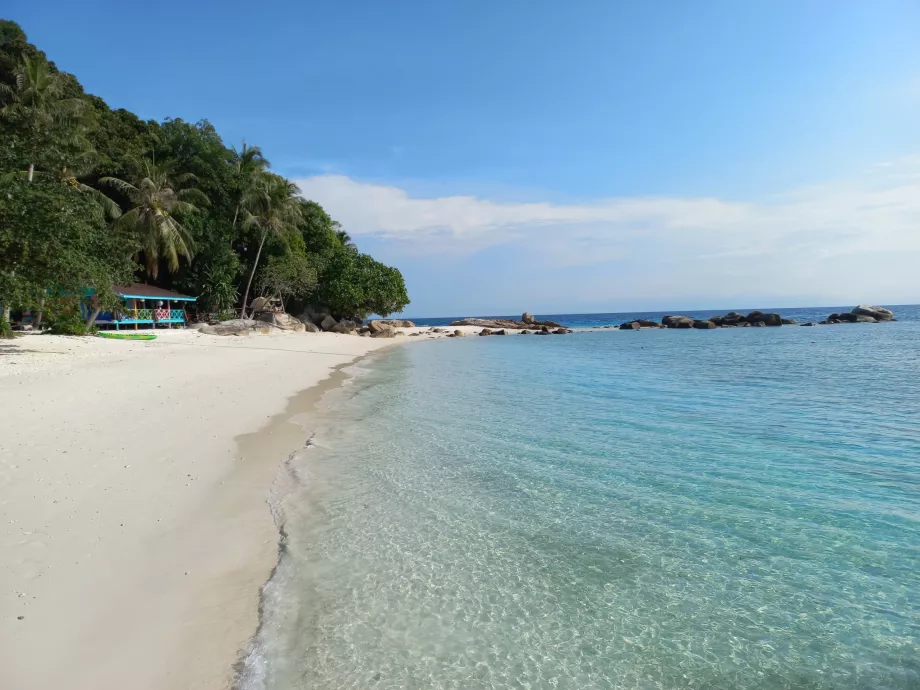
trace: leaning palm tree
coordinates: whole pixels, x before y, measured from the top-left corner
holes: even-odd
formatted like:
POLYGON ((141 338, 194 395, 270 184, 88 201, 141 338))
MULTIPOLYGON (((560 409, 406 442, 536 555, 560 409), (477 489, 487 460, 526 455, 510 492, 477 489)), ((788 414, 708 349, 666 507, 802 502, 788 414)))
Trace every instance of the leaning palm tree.
POLYGON ((244 141, 240 150, 233 148, 232 173, 237 199, 233 220, 233 227, 235 228, 241 210, 251 199, 261 174, 267 170, 270 165, 263 155, 259 147, 249 147, 244 141))
POLYGON ((257 231, 260 237, 258 248, 243 297, 241 317, 245 318, 248 304, 248 297, 266 239, 271 235, 282 237, 288 232, 295 230, 297 221, 301 218, 299 205, 297 201, 300 190, 295 184, 280 176, 270 173, 262 173, 248 198, 243 223, 244 229, 257 231))
POLYGON ((111 187, 126 196, 132 208, 121 216, 115 223, 116 229, 128 231, 134 234, 137 240, 138 254, 143 253, 147 272, 152 278, 157 278, 159 261, 164 258, 171 273, 179 269, 179 256, 191 260, 195 244, 190 234, 175 215, 197 212, 199 206, 209 205, 208 199, 199 189, 179 187, 196 177, 190 173, 175 174, 171 162, 157 164, 149 161, 144 161, 145 174, 133 184, 113 177, 102 177, 99 183, 111 187))

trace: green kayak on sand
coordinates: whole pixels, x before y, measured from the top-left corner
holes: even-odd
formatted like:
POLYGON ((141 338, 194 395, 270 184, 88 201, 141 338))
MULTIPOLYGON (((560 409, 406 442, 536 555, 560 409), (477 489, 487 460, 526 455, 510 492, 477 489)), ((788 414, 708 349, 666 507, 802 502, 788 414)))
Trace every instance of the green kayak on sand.
POLYGON ((100 337, 113 339, 132 340, 153 340, 157 337, 155 334, 147 333, 126 333, 120 332, 104 331, 97 334, 100 337))

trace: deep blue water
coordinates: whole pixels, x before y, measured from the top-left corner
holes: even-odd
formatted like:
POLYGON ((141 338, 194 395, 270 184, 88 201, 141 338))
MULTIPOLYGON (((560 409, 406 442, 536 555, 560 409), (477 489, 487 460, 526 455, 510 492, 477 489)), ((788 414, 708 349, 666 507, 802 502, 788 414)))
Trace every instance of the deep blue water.
POLYGON ((282 502, 288 542, 281 564, 266 592, 264 628, 246 669, 246 688, 411 688, 904 689, 920 687, 920 332, 916 309, 896 308, 900 322, 803 328, 577 332, 569 336, 469 338, 413 343, 370 360, 319 424, 314 446, 297 456, 289 467, 299 484, 282 502))
MULTIPOLYGON (((601 327, 608 325, 616 325, 638 319, 654 320, 660 322, 663 316, 669 314, 679 314, 701 319, 707 319, 714 315, 723 315, 731 310, 746 314, 756 309, 768 313, 779 313, 785 318, 796 319, 799 323, 811 321, 816 323, 825 319, 830 313, 850 311, 855 305, 832 307, 769 308, 765 307, 733 308, 687 311, 674 310, 668 311, 583 314, 536 314, 537 320, 551 320, 572 328, 601 327)), ((920 305, 882 305, 892 309, 899 320, 920 320, 920 305)), ((455 317, 417 318, 411 320, 419 326, 445 326, 454 321, 478 315, 466 315, 455 317)), ((480 316, 480 318, 496 318, 519 319, 522 314, 496 316, 492 315, 480 316)))

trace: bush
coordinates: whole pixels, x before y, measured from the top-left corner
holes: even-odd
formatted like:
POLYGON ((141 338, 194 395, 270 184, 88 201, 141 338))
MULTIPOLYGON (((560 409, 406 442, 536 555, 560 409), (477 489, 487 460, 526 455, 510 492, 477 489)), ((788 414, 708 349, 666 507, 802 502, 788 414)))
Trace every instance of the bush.
POLYGON ((50 333, 58 335, 67 335, 80 336, 89 334, 93 331, 87 328, 79 307, 79 303, 76 298, 68 297, 61 297, 48 300, 46 304, 47 319, 50 324, 50 333))

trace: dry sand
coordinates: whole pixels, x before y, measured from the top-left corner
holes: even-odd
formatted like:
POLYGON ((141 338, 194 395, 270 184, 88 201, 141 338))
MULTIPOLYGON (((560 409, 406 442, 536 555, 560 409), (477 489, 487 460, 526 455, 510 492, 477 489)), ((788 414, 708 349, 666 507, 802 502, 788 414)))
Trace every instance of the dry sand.
POLYGON ((216 337, 189 331, 167 331, 150 343, 37 335, 0 342, 0 674, 3 690, 148 690, 228 688, 233 678, 233 666, 257 626, 258 591, 276 562, 278 536, 267 502, 280 462, 307 440, 306 428, 288 421, 293 414, 309 410, 319 386, 336 368, 377 349, 433 336, 384 340, 329 334, 216 337))

